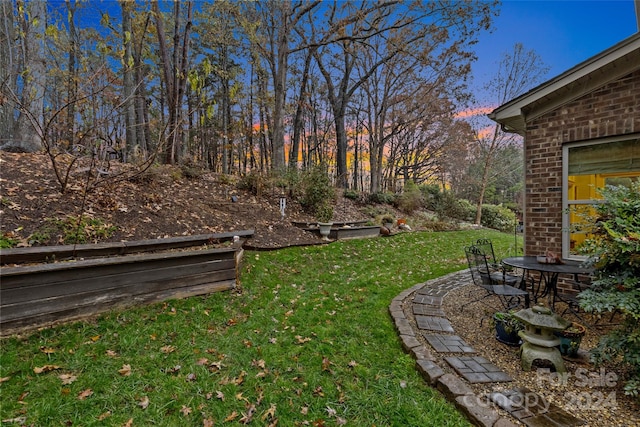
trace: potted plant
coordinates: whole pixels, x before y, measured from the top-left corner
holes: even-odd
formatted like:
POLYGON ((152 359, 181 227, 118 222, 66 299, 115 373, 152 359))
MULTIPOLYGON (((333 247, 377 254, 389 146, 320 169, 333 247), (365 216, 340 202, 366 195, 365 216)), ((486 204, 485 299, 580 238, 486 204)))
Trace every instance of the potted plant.
POLYGON ((324 202, 319 205, 316 210, 316 218, 318 222, 318 226, 323 240, 329 240, 328 236, 329 236, 331 228, 333 224, 332 220, 333 214, 333 207, 329 202, 324 202))
POLYGON ((493 317, 496 333, 496 338, 498 341, 511 346, 519 346, 521 342, 519 332, 524 329, 524 325, 515 317, 513 311, 507 312, 496 312, 493 317))
POLYGON ((562 331, 553 332, 560 340, 559 350, 562 355, 575 358, 577 356, 581 341, 586 332, 586 328, 579 323, 573 322, 568 328, 562 331))

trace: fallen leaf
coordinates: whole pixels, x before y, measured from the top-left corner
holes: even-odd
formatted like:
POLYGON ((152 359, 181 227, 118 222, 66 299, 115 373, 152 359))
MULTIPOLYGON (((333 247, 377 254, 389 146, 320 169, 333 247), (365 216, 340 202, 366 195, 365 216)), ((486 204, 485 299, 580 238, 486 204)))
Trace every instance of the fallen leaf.
POLYGON ((60 366, 56 365, 45 365, 41 367, 34 367, 34 369, 33 369, 35 374, 38 374, 51 371, 54 370, 60 369, 60 366))
POLYGON ((48 354, 52 354, 56 352, 57 351, 53 348, 49 347, 40 347, 40 349, 43 353, 48 354))
POLYGON ((327 406, 326 408, 327 410, 328 415, 331 417, 333 417, 337 415, 337 411, 336 410, 332 408, 327 406))
POLYGON ((191 382, 196 381, 197 377, 196 378, 196 374, 192 373, 189 373, 186 377, 186 381, 191 382))
POLYGON ((238 417, 238 413, 235 411, 234 411, 224 419, 225 422, 229 422, 234 420, 238 417))
POLYGON ((98 420, 101 421, 111 416, 111 412, 110 411, 106 411, 108 412, 105 412, 98 417, 98 420))
POLYGON ((106 350, 105 354, 109 357, 116 357, 119 355, 114 351, 110 350, 106 350))
POLYGON ((244 414, 238 422, 245 425, 251 423, 253 418, 254 412, 255 414, 256 409, 255 405, 250 405, 246 414, 244 414))
POLYGON ((137 405, 146 410, 150 403, 148 396, 144 396, 137 405))
POLYGON ((201 366, 206 365, 208 363, 208 359, 206 358, 201 358, 196 361, 196 365, 201 366))
POLYGON ((131 374, 131 366, 128 364, 123 364, 122 368, 119 370, 117 371, 123 376, 130 376, 131 374))
POLYGON ((0 378, 0 383, 2 383, 10 380, 11 377, 4 377, 0 378))
POLYGON ((57 377, 62 381, 63 386, 64 385, 72 384, 77 378, 77 376, 70 374, 62 374, 57 377))
POLYGON ((180 411, 184 416, 189 416, 187 415, 191 414, 192 410, 191 408, 184 405, 182 405, 182 407, 180 411))
POLYGON ((220 370, 221 370, 224 365, 223 365, 221 361, 214 361, 216 362, 211 362, 209 365, 209 370, 213 372, 220 370))
POLYGON ((93 394, 93 392, 91 389, 87 389, 82 391, 78 394, 78 399, 81 400, 85 400, 85 399, 93 394))
POLYGON ((171 345, 162 346, 160 350, 164 353, 167 354, 174 352, 176 349, 176 347, 171 345))
POLYGON ((203 420, 203 427, 212 427, 214 426, 214 422, 211 418, 207 418, 203 420))
POLYGON ((295 336, 298 344, 303 344, 307 342, 311 341, 311 338, 303 338, 302 336, 298 335, 295 336))
POLYGON ((131 427, 133 424, 133 418, 131 418, 122 426, 125 427, 131 427))
POLYGON ((225 397, 223 392, 219 391, 216 391, 216 398, 217 398, 222 401, 224 401, 225 397))
POLYGON ((101 337, 100 335, 96 335, 96 336, 91 337, 91 341, 95 342, 98 341, 101 337))
POLYGON ((323 357, 322 364, 322 371, 330 371, 330 367, 331 363, 329 359, 327 357, 323 357))
POLYGON ((269 409, 262 415, 261 420, 264 421, 268 418, 275 418, 275 414, 277 406, 275 404, 271 404, 269 409))

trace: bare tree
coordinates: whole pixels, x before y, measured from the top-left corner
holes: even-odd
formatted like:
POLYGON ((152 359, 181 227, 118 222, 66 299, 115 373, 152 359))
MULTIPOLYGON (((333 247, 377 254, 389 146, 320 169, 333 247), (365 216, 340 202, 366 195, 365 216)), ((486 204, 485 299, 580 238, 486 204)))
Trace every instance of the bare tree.
MULTIPOLYGON (((491 100, 497 105, 501 105, 523 93, 541 81, 548 71, 538 54, 532 50, 526 50, 522 44, 516 43, 512 53, 505 53, 499 65, 498 72, 485 88, 491 100)), ((516 134, 504 132, 500 125, 495 123, 489 127, 482 127, 487 121, 481 121, 475 134, 475 142, 477 146, 480 160, 482 165, 475 221, 476 224, 481 224, 482 206, 487 188, 491 180, 491 171, 495 164, 496 154, 502 149, 519 142, 520 138, 516 134)))
MULTIPOLYGON (((393 0, 374 3, 363 2, 359 5, 349 2, 342 3, 334 2, 327 14, 329 20, 325 34, 334 34, 334 43, 325 43, 323 48, 317 50, 315 56, 326 83, 335 123, 337 144, 336 148, 338 183, 341 187, 347 187, 347 138, 345 124, 347 107, 356 90, 374 74, 377 69, 383 67, 396 56, 411 55, 419 56, 422 63, 437 72, 455 67, 461 75, 468 72, 468 64, 474 57, 467 49, 473 44, 478 31, 489 28, 491 11, 484 2, 417 1, 399 2, 393 0), (380 49, 376 49, 372 62, 355 77, 353 73, 357 57, 367 50, 373 49, 369 41, 378 35, 388 40, 380 49)), ((326 35, 319 40, 327 40, 326 35)))
MULTIPOLYGON (((19 98, 19 102, 24 108, 18 110, 17 120, 7 120, 6 126, 13 125, 12 129, 2 129, 7 132, 7 140, 0 145, 0 149, 27 152, 39 151, 42 147, 41 135, 33 128, 38 126, 42 127, 44 103, 46 67, 44 49, 45 37, 46 5, 45 1, 29 1, 17 0, 16 5, 16 22, 18 29, 17 47, 9 46, 7 51, 9 68, 5 78, 0 82, 3 86, 4 97, 9 98, 8 91, 19 98), (34 116, 30 117, 26 115, 25 111, 37 112, 34 116)), ((13 32, 8 29, 10 12, 4 8, 8 2, 2 2, 4 30, 7 36, 5 43, 11 45, 14 39, 7 39, 13 32)), ((11 115, 16 110, 12 108, 11 115)))
POLYGON ((249 37, 268 65, 273 87, 272 129, 273 153, 272 163, 275 170, 285 169, 284 119, 287 88, 287 80, 290 55, 295 52, 304 50, 308 47, 295 37, 295 30, 303 18, 322 2, 316 0, 312 1, 298 0, 268 0, 270 1, 250 3, 254 9, 256 17, 263 25, 257 26, 246 23, 245 29, 253 28, 249 37))
POLYGON ((188 72, 188 60, 190 36, 192 21, 193 1, 183 2, 186 9, 185 26, 181 27, 181 2, 174 2, 173 17, 174 28, 173 35, 172 52, 170 52, 164 27, 164 16, 160 10, 158 1, 154 0, 152 3, 159 45, 160 62, 169 115, 169 119, 166 136, 167 140, 165 163, 174 164, 178 162, 181 149, 183 125, 183 102, 188 72))

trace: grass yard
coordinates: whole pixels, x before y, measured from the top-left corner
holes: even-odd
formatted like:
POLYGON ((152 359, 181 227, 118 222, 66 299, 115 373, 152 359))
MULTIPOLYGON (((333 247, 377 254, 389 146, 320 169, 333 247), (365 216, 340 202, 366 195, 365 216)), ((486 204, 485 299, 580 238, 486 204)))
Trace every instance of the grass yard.
POLYGON ((466 426, 470 424, 439 393, 427 386, 414 367, 414 360, 403 352, 387 309, 392 299, 408 287, 466 267, 463 247, 480 237, 492 238, 498 256, 514 254, 514 236, 486 230, 437 233, 405 233, 387 238, 339 241, 329 245, 285 249, 272 252, 246 252, 238 291, 172 301, 104 315, 92 321, 74 323, 2 340, 0 355, 0 418, 4 425, 64 426, 203 426, 248 424, 259 426, 466 426))

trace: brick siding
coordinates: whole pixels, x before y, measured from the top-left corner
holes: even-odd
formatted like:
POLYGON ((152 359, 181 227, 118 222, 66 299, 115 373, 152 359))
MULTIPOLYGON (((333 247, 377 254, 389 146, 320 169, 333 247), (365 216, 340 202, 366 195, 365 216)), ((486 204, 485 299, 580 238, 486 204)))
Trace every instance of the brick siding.
POLYGON ((562 254, 562 144, 578 141, 583 141, 640 132, 640 69, 626 76, 527 123, 527 129, 525 137, 525 179, 526 183, 525 206, 525 236, 524 251, 526 255, 537 255, 549 250, 558 254, 562 254))

